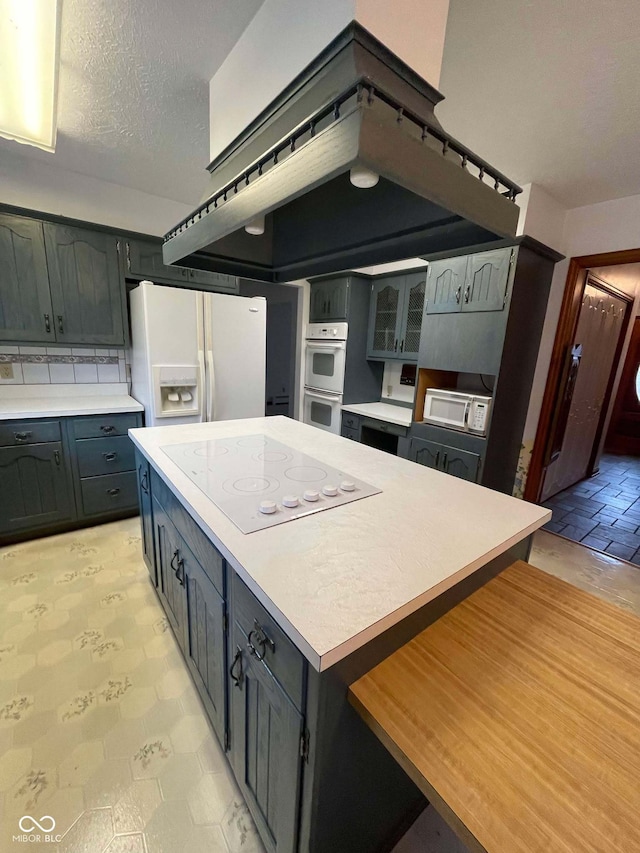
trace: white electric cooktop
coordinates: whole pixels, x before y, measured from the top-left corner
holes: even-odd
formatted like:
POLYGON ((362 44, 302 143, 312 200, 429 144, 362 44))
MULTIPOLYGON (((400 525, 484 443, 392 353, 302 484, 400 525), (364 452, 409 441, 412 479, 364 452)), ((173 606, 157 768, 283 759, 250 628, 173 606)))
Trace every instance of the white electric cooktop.
POLYGON ((264 435, 263 434, 163 446, 162 450, 244 534, 250 533, 380 493, 379 489, 264 435))

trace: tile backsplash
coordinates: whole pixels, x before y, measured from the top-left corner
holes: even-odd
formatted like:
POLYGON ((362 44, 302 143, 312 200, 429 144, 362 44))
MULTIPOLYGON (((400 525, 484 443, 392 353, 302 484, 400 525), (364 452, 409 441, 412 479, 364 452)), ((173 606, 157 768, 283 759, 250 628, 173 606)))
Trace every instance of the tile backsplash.
POLYGON ((127 382, 126 352, 124 348, 77 348, 34 346, 11 346, 1 345, 0 350, 0 385, 115 383, 127 382))

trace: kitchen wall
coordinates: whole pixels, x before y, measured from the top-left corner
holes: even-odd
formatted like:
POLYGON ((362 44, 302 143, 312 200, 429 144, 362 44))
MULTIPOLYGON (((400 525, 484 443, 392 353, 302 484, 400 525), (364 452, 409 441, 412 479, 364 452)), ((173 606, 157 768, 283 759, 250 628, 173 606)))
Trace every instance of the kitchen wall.
POLYGON ((413 403, 415 391, 415 386, 400 385, 400 380, 402 369, 402 364, 396 361, 385 361, 381 401, 390 400, 398 402, 413 403))
POLYGON ((127 382, 127 369, 126 352, 124 348, 77 348, 30 346, 13 346, 1 345, 0 350, 0 385, 120 383, 127 382), (12 374, 12 378, 5 378, 4 373, 8 369, 12 374))

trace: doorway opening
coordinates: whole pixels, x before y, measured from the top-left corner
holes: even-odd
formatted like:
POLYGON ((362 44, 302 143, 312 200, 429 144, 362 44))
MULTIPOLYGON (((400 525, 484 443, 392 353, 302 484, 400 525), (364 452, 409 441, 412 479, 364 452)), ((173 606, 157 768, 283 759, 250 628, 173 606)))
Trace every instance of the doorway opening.
POLYGON ((524 498, 547 505, 555 512, 548 530, 619 557, 640 563, 640 322, 640 250, 575 258, 571 260, 524 498))

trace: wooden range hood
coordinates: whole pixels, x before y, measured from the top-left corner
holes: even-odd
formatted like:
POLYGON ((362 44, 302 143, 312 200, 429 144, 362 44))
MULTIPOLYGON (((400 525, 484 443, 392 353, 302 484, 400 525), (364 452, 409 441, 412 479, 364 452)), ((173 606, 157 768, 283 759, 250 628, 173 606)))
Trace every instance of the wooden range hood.
POLYGON ((414 256, 430 258, 515 237, 519 210, 514 199, 521 189, 443 130, 433 112, 443 96, 363 28, 353 22, 292 82, 268 108, 209 165, 209 186, 202 204, 165 236, 164 261, 276 283, 414 256), (381 176, 376 186, 364 190, 351 184, 350 169, 358 163, 381 176), (245 225, 264 217, 264 234, 248 235, 245 225))

